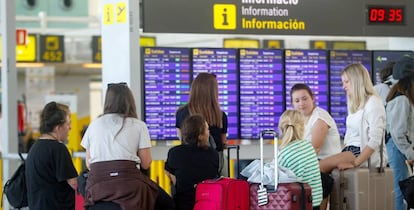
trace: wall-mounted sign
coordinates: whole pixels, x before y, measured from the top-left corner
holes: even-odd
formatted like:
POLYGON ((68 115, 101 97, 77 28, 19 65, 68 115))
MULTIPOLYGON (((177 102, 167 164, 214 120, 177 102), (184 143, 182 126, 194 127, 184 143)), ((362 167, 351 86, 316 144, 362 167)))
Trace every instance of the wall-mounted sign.
MULTIPOLYGON (((16 61, 19 62, 36 62, 37 60, 37 36, 34 34, 30 34, 27 36, 26 45, 16 45, 16 61)), ((0 61, 2 57, 2 39, 0 39, 0 61)))
POLYGON ((27 38, 27 42, 26 45, 16 45, 16 61, 19 62, 33 62, 37 61, 37 36, 33 34, 29 34, 27 38))
POLYGON ((366 50, 366 42, 364 41, 333 41, 315 40, 311 40, 310 43, 310 49, 320 49, 339 50, 366 50))
POLYGON ((26 45, 27 43, 27 36, 28 34, 26 29, 16 29, 16 45, 26 45))
POLYGON ((156 37, 144 36, 140 36, 139 43, 140 46, 143 47, 155 47, 156 45, 156 37))
POLYGON ((95 63, 101 63, 102 61, 102 40, 101 36, 93 36, 92 39, 92 62, 95 63))
MULTIPOLYGON (((95 63, 101 63, 102 61, 102 40, 101 36, 93 36, 92 39, 92 62, 95 63)), ((156 46, 156 37, 144 36, 140 36, 139 42, 141 47, 152 47, 156 46)))
POLYGON ((39 39, 40 51, 40 61, 43 62, 57 62, 61 63, 65 61, 64 39, 64 36, 56 35, 40 35, 39 39))
POLYGON ((386 0, 314 0, 310 1, 302 0, 225 0, 199 1, 177 0, 143 0, 143 28, 144 32, 169 33, 207 33, 230 34, 307 35, 360 36, 414 36, 414 0, 407 0, 392 1, 386 0))
POLYGON ((284 40, 263 40, 263 48, 272 49, 283 49, 284 47, 284 40))
POLYGON ((259 40, 251 39, 239 39, 235 38, 237 39, 224 39, 223 42, 223 47, 226 48, 260 48, 260 42, 259 40))

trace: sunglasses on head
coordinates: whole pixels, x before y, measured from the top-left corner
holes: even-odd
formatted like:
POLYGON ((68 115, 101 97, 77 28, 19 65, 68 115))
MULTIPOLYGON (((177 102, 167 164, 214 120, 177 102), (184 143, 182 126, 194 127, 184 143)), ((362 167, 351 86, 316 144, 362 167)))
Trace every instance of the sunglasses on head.
POLYGON ((125 82, 122 82, 118 83, 108 83, 107 86, 108 88, 114 86, 127 86, 127 83, 125 82))

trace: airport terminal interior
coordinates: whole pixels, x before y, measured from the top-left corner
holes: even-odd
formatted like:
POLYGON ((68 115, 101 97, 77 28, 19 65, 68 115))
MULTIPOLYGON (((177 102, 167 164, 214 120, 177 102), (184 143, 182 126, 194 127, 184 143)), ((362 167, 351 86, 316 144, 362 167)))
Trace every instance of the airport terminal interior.
MULTIPOLYGON (((356 21, 365 25, 361 32, 351 30, 353 20, 339 21, 341 17, 332 18, 333 23, 326 23, 315 14, 295 15, 295 9, 302 11, 310 5, 298 0, 272 7, 278 18, 287 20, 275 22, 283 27, 278 30, 267 30, 262 27, 270 22, 263 9, 268 6, 264 1, 243 0, 234 4, 242 9, 234 19, 242 28, 232 28, 231 6, 226 10, 229 20, 220 27, 216 21, 204 28, 205 21, 199 18, 184 17, 177 9, 185 0, 168 1, 165 5, 159 0, 121 1, 105 0, 17 0, 11 5, 15 6, 15 23, 6 25, 7 15, 3 14, 0 22, 2 37, 11 28, 16 31, 16 46, 1 47, 3 56, 9 48, 16 48, 16 74, 14 78, 4 72, 4 60, 1 67, 0 91, 3 115, 15 105, 7 99, 17 100, 16 117, 7 115, 7 122, 2 119, 1 141, 3 181, 9 177, 19 164, 18 152, 26 153, 31 144, 39 135, 39 113, 47 101, 56 101, 68 104, 72 112, 71 119, 72 123, 67 144, 78 172, 84 170, 84 151, 80 144, 82 131, 95 119, 102 114, 104 93, 108 82, 128 82, 135 96, 140 118, 147 124, 152 142, 152 153, 151 178, 171 195, 171 183, 163 171, 168 149, 179 144, 175 123, 175 111, 187 102, 191 83, 198 73, 207 71, 216 75, 219 84, 220 106, 227 113, 229 122, 227 137, 229 144, 240 145, 240 160, 250 160, 260 158, 259 135, 263 129, 277 129, 280 115, 287 109, 292 109, 289 93, 291 87, 297 83, 304 83, 310 86, 316 97, 317 105, 328 111, 335 118, 341 138, 345 135, 345 123, 347 112, 346 97, 342 84, 340 73, 350 63, 361 63, 368 71, 374 84, 380 83, 378 73, 388 62, 397 60, 404 56, 414 57, 414 3, 407 1, 397 3, 398 8, 404 8, 404 20, 396 23, 379 21, 373 16, 356 21), (131 15, 121 15, 124 8, 130 9, 131 15), (171 22, 164 24, 170 11, 171 22), (16 141, 3 139, 11 136, 16 137, 16 141), (8 122, 16 122, 17 126, 8 126, 8 122), (341 24, 349 33, 342 33, 341 24), (10 134, 15 129, 18 136, 10 134), (126 7, 140 5, 133 9, 126 7), (302 22, 307 28, 300 28, 302 22), (8 87, 17 87, 13 91, 8 87)), ((395 5, 382 0, 378 2, 366 1, 368 11, 377 9, 376 4, 389 8, 395 5)), ((202 17, 216 18, 216 11, 227 4, 217 4, 213 11, 199 12, 202 17)), ((265 139, 265 158, 272 158, 273 140, 265 139)), ((189 16, 202 9, 191 4, 186 10, 189 16)), ((327 20, 335 15, 322 9, 327 20)), ((352 9, 357 1, 353 0, 344 9, 352 9)), ((230 167, 230 176, 237 176, 234 167, 230 167)), ((233 152, 230 165, 235 165, 233 152)), ((2 2, 0 6, 5 7, 7 3, 2 2)), ((7 11, 2 8, 0 13, 7 11)))

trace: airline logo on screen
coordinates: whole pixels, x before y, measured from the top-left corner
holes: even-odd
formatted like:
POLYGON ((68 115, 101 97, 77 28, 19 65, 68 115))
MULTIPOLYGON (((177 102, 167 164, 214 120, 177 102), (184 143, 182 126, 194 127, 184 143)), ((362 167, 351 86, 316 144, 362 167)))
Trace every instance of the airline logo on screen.
POLYGON ((214 17, 213 15, 214 29, 221 30, 235 30, 236 28, 236 5, 232 4, 214 4, 213 9, 214 17))

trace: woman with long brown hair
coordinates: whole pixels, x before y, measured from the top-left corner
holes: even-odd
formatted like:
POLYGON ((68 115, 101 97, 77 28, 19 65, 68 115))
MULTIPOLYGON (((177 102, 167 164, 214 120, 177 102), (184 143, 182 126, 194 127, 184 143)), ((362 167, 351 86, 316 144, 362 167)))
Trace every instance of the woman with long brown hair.
POLYGON ((219 104, 218 89, 218 83, 215 75, 208 73, 199 73, 192 83, 188 103, 182 107, 179 108, 176 113, 176 125, 178 137, 181 139, 181 127, 184 120, 190 115, 199 114, 205 118, 209 126, 210 136, 213 138, 216 145, 216 149, 219 153, 220 159, 220 165, 219 170, 222 170, 224 162, 223 153, 223 149, 226 148, 227 140, 228 119, 226 113, 222 111, 219 104))

